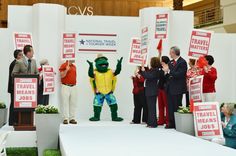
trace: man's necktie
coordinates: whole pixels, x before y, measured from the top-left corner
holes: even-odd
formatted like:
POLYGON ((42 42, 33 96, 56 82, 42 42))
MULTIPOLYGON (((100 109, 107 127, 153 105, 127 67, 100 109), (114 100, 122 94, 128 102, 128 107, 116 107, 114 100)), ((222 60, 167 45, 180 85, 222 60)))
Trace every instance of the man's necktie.
POLYGON ((31 73, 31 59, 29 59, 28 62, 28 66, 27 73, 31 73))
POLYGON ((177 65, 176 64, 176 61, 174 59, 173 61, 173 66, 177 65))

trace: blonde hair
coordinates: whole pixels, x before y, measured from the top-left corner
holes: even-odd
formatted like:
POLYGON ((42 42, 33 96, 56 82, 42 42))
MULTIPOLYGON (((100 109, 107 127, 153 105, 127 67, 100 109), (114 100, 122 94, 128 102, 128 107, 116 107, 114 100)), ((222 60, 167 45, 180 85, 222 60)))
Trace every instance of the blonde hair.
POLYGON ((40 62, 40 66, 47 64, 48 64, 48 60, 46 59, 42 59, 40 62))
POLYGON ((232 115, 234 111, 234 108, 235 104, 233 103, 224 103, 224 105, 226 105, 227 110, 230 116, 231 115, 232 115))

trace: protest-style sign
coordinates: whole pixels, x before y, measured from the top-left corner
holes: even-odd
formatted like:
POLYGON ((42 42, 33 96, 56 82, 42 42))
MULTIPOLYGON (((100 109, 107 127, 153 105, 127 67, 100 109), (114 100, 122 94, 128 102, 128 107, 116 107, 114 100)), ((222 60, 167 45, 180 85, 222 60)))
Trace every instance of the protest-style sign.
POLYGON ((44 86, 43 91, 43 95, 50 94, 54 93, 55 91, 55 77, 54 70, 52 66, 43 66, 42 73, 43 71, 43 84, 44 82, 43 88, 44 86))
POLYGON ((131 41, 131 46, 129 54, 129 64, 136 65, 137 65, 141 66, 143 62, 143 57, 141 51, 141 42, 140 38, 132 38, 131 41))
POLYGON ((37 94, 38 86, 38 79, 36 78, 14 78, 14 108, 35 108, 37 105, 37 100, 38 92, 37 94))
POLYGON ((213 32, 212 31, 208 31, 196 29, 193 29, 192 32, 191 36, 189 49, 188 56, 195 57, 195 58, 199 58, 200 56, 204 56, 208 54, 211 40, 213 32))
POLYGON ((193 102, 202 102, 203 100, 202 101, 203 97, 203 75, 199 76, 193 78, 190 78, 189 83, 189 96, 191 100, 192 98, 193 102))
POLYGON ((63 35, 62 50, 62 59, 65 60, 73 60, 75 59, 76 47, 76 35, 78 34, 74 33, 63 33, 62 37, 63 35))
POLYGON ((219 138, 223 138, 223 134, 222 130, 220 114, 219 103, 217 102, 204 102, 200 103, 194 103, 193 113, 194 115, 195 134, 198 137, 205 139, 219 138))
POLYGON ((23 49, 25 45, 29 45, 33 46, 33 42, 32 35, 31 33, 18 32, 14 32, 13 34, 14 46, 15 49, 23 50, 23 49))
POLYGON ((168 14, 166 13, 164 14, 157 14, 156 16, 155 31, 155 39, 163 39, 167 38, 168 22, 168 14))

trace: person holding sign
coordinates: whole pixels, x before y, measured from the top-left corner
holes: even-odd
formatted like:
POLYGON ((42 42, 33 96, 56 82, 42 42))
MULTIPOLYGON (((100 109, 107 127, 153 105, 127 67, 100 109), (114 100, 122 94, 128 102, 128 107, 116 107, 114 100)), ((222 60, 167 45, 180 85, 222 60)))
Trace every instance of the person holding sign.
POLYGON ((182 105, 182 102, 183 94, 186 93, 187 86, 186 85, 186 80, 187 64, 185 60, 180 56, 180 49, 177 47, 175 46, 170 49, 170 56, 172 59, 168 64, 163 66, 163 71, 164 69, 167 79, 167 83, 166 87, 167 93, 167 98, 169 117, 169 125, 168 125, 164 128, 175 128, 175 125, 174 112, 177 112, 178 108, 182 105))
POLYGON ((196 64, 196 60, 194 59, 189 59, 189 63, 188 63, 190 68, 187 70, 186 77, 187 86, 186 99, 186 106, 188 107, 190 105, 189 92, 189 80, 192 78, 196 77, 200 75, 200 71, 199 68, 194 64, 196 64))
POLYGON ((33 59, 34 54, 33 47, 30 45, 26 45, 23 50, 24 54, 24 55, 25 56, 20 59, 16 61, 14 68, 12 72, 12 74, 38 74, 38 71, 35 59, 33 59))
POLYGON ((49 101, 49 95, 47 94, 48 95, 43 95, 44 85, 43 79, 43 75, 42 71, 43 72, 42 70, 44 65, 49 65, 48 60, 46 59, 42 59, 40 62, 40 68, 38 69, 40 74, 39 88, 38 91, 38 104, 43 105, 48 105, 49 101))
POLYGON ((225 138, 218 138, 212 139, 212 143, 213 142, 230 147, 236 149, 236 117, 233 113, 234 109, 234 104, 232 103, 225 103, 222 108, 221 119, 222 122, 221 123, 223 131, 224 137, 225 138))
POLYGON ((63 124, 68 124, 68 119, 70 124, 77 124, 76 118, 77 110, 77 96, 76 77, 76 67, 74 64, 75 61, 73 60, 69 60, 62 64, 59 69, 61 77, 61 81, 62 85, 61 86, 62 104, 62 112, 63 120, 64 118, 63 124))
MULTIPOLYGON (((36 94, 37 90, 37 87, 32 87, 37 84, 32 81, 32 79, 27 79, 30 81, 35 84, 29 85, 32 89, 32 90, 28 92, 29 88, 25 87, 23 86, 25 85, 20 86, 18 85, 19 88, 16 87, 14 90, 15 94, 14 99, 14 108, 16 108, 18 104, 20 106, 18 107, 27 108, 25 109, 20 109, 19 112, 19 120, 16 126, 16 130, 18 126, 19 127, 27 127, 26 129, 30 128, 28 129, 34 130, 33 121, 34 116, 33 113, 33 107, 35 107, 37 103, 37 98, 36 94), (23 93, 21 97, 21 95, 21 93, 17 93, 17 89, 23 90, 24 95, 23 93), (20 95, 20 96, 16 96, 19 95, 20 95), (16 98, 19 97, 18 99, 16 98)), ((38 75, 38 71, 35 58, 34 60, 33 58, 34 54, 33 47, 30 45, 25 45, 23 49, 24 55, 22 58, 16 61, 14 68, 12 72, 12 76, 24 75, 28 75, 28 77, 32 76, 36 76, 35 77, 34 81, 38 75)))
POLYGON ((150 63, 151 68, 147 71, 145 71, 144 64, 142 64, 142 69, 141 67, 142 72, 140 73, 145 79, 145 93, 148 109, 148 114, 147 127, 151 128, 155 128, 158 126, 157 123, 156 103, 157 99, 158 87, 158 82, 160 78, 162 73, 160 59, 157 57, 152 57, 150 63))
POLYGON ((11 62, 9 69, 9 73, 8 88, 8 93, 12 94, 11 95, 11 99, 9 113, 9 125, 15 125, 13 124, 17 123, 17 116, 15 111, 14 110, 14 96, 13 79, 12 74, 11 74, 15 65, 16 61, 21 59, 23 56, 22 50, 15 50, 14 53, 14 59, 15 57, 14 61, 11 62))
POLYGON ((134 112, 133 119, 131 123, 132 124, 139 124, 141 121, 141 113, 143 109, 142 121, 143 123, 147 123, 147 116, 148 114, 147 109, 147 105, 145 96, 144 87, 144 83, 145 79, 140 75, 141 69, 141 68, 139 65, 135 71, 134 76, 131 77, 131 78, 133 82, 133 90, 134 108, 134 112))
POLYGON ((212 67, 213 62, 214 64, 214 60, 213 56, 209 55, 206 55, 205 58, 207 62, 207 65, 203 67, 203 69, 201 75, 204 75, 203 80, 203 100, 206 102, 211 102, 216 101, 216 96, 215 92, 216 92, 215 86, 215 82, 217 78, 217 72, 216 68, 212 67))

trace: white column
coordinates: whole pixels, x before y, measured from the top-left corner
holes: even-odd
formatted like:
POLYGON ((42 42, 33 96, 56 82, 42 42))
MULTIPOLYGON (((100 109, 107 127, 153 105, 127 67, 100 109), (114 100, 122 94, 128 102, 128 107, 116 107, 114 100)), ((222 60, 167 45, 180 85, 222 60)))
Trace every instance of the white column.
POLYGON ((61 44, 62 42, 61 35, 65 28, 65 23, 66 9, 64 6, 55 4, 37 4, 33 5, 33 31, 34 45, 34 49, 37 63, 38 61, 38 64, 40 60, 45 58, 48 59, 50 65, 54 66, 55 67, 56 75, 56 90, 55 94, 50 95, 50 99, 49 104, 54 105, 58 107, 60 106, 60 75, 58 70, 61 63, 60 53, 61 49, 61 44))

